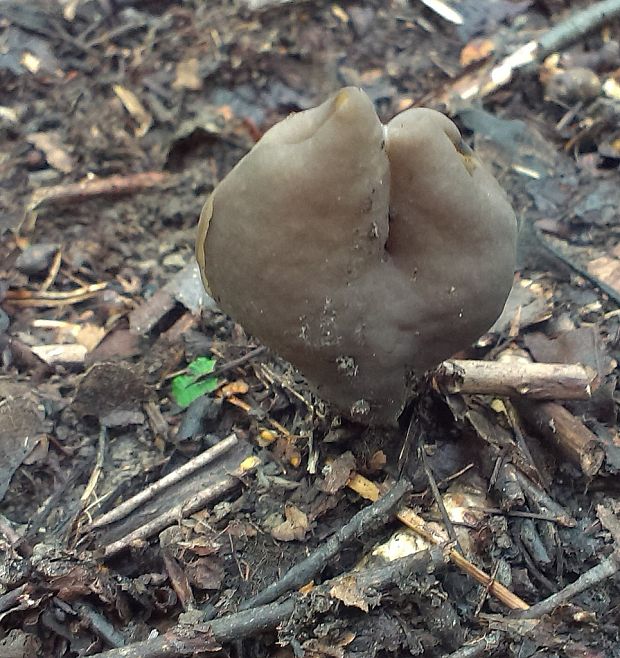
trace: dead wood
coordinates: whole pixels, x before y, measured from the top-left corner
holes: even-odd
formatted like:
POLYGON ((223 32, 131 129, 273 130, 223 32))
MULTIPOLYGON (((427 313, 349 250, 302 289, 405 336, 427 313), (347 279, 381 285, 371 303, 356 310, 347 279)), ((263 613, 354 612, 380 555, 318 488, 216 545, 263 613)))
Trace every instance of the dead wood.
POLYGON ((134 174, 116 175, 104 178, 94 178, 79 182, 47 187, 36 190, 33 194, 29 208, 31 211, 57 204, 63 204, 76 203, 103 196, 119 196, 143 191, 150 188, 162 186, 172 180, 169 173, 153 171, 134 174))
POLYGON ((387 523, 391 518, 392 512, 406 493, 411 490, 411 485, 408 481, 403 479, 398 482, 383 496, 369 506, 359 511, 346 525, 342 527, 328 540, 301 562, 288 571, 281 579, 273 583, 264 590, 241 605, 239 610, 244 610, 271 602, 289 590, 299 587, 310 581, 319 573, 329 560, 341 550, 342 546, 372 528, 387 523))
POLYGON ((456 651, 446 655, 442 658, 476 658, 489 655, 489 652, 498 648, 501 641, 502 636, 501 632, 493 631, 475 640, 468 642, 456 651))
POLYGON ((105 514, 95 519, 87 530, 95 529, 122 519, 145 502, 151 499, 171 486, 215 460, 226 452, 238 442, 236 435, 232 434, 226 438, 221 440, 214 446, 208 449, 182 466, 152 484, 137 494, 105 514))
POLYGON ((118 540, 106 546, 104 550, 104 557, 109 558, 130 547, 133 543, 143 541, 176 522, 181 518, 185 518, 201 509, 210 502, 219 498, 241 485, 240 474, 236 476, 225 476, 213 484, 168 510, 148 523, 137 528, 132 532, 118 540))
POLYGON ((527 619, 535 619, 552 612, 559 606, 566 603, 580 593, 598 584, 617 573, 620 567, 620 559, 616 550, 611 555, 603 560, 597 565, 582 575, 575 581, 556 593, 525 611, 519 614, 520 618, 527 619))
POLYGON ((593 477, 599 472, 604 462, 605 452, 600 440, 587 428, 585 424, 564 407, 556 402, 536 402, 521 400, 516 403, 519 413, 527 424, 538 434, 551 442, 561 450, 574 464, 578 465, 586 476, 593 477))
POLYGON ((600 383, 595 371, 588 367, 580 364, 528 363, 524 362, 514 363, 474 360, 450 360, 442 363, 434 374, 434 383, 443 394, 461 393, 466 394, 479 394, 549 400, 582 400, 589 399, 600 383))
MULTIPOLYGON (((472 577, 478 582, 486 587, 491 594, 511 609, 518 610, 525 610, 529 608, 528 604, 500 583, 473 564, 457 551, 449 545, 445 538, 432 531, 424 520, 411 509, 405 507, 398 511, 397 517, 401 522, 425 539, 430 545, 443 546, 449 559, 463 571, 472 577)), ((373 482, 356 473, 349 481, 348 486, 362 496, 371 500, 377 500, 380 494, 379 488, 373 482)))
MULTIPOLYGON (((311 598, 296 593, 294 596, 282 602, 267 604, 229 615, 206 623, 200 620, 189 624, 178 624, 161 637, 153 638, 121 648, 114 649, 95 655, 101 658, 164 658, 187 655, 200 651, 212 650, 223 644, 251 637, 266 631, 274 629, 293 615, 297 608, 302 609, 307 606, 311 606, 311 598)), ((414 573, 424 573, 431 565, 438 566, 442 563, 440 555, 429 551, 423 551, 395 560, 382 567, 364 570, 332 579, 320 586, 313 589, 313 597, 331 597, 330 592, 345 578, 353 577, 359 590, 372 589, 382 591, 393 585, 397 585, 414 573)))

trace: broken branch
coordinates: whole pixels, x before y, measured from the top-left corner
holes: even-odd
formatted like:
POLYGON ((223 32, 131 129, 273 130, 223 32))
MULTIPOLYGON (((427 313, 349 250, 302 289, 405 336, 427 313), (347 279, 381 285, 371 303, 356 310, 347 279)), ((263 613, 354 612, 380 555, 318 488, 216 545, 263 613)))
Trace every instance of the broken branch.
POLYGON ((519 413, 527 424, 541 436, 556 444, 569 459, 580 467, 585 476, 592 477, 598 473, 604 461, 605 451, 599 439, 587 428, 585 424, 560 404, 553 402, 537 402, 518 401, 516 405, 519 413))
MULTIPOLYGON (((513 610, 527 610, 529 605, 497 581, 473 564, 453 548, 448 548, 446 553, 450 561, 482 585, 488 588, 489 593, 513 610)), ((409 508, 403 507, 396 515, 398 519, 432 545, 445 546, 446 542, 444 538, 433 532, 422 518, 409 508)), ((349 487, 363 497, 372 500, 377 500, 380 495, 379 487, 369 480, 358 474, 353 474, 348 483, 349 487)))
POLYGON ((512 397, 523 397, 547 400, 580 400, 589 399, 600 383, 596 372, 591 368, 578 364, 568 364, 513 362, 509 363, 477 360, 449 360, 442 363, 434 374, 434 384, 443 394, 479 394, 512 397))
POLYGON ((399 480, 387 494, 375 500, 373 504, 357 512, 351 520, 304 560, 290 569, 281 579, 273 583, 261 592, 245 602, 240 606, 240 610, 244 610, 273 601, 287 591, 301 586, 311 580, 325 566, 326 562, 336 555, 343 545, 372 527, 385 523, 391 519, 391 513, 402 498, 411 488, 411 484, 406 480, 399 480))

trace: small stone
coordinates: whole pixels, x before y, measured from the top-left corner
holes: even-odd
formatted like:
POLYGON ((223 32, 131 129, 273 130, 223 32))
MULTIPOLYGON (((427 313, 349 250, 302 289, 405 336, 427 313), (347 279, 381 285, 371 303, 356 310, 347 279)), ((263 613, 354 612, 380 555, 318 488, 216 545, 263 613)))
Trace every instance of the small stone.
POLYGON ((39 274, 48 270, 52 262, 54 256, 58 250, 58 245, 49 243, 34 244, 26 248, 17 258, 15 264, 18 270, 28 275, 34 275, 39 274))

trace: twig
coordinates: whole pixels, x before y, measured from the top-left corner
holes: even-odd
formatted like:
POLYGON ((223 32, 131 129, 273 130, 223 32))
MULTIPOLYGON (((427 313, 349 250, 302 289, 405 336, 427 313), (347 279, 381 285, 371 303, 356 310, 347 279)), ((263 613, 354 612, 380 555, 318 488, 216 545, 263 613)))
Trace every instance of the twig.
POLYGON ((36 190, 32 196, 27 210, 31 211, 57 204, 74 203, 102 196, 116 196, 138 192, 151 188, 161 186, 170 181, 172 177, 168 173, 152 171, 140 173, 89 179, 76 183, 46 187, 36 190))
MULTIPOLYGON (((200 622, 194 625, 179 624, 162 636, 145 640, 122 648, 114 649, 94 655, 98 658, 171 658, 208 650, 210 645, 220 645, 247 638, 274 629, 291 618, 297 608, 307 605, 305 596, 296 594, 282 602, 274 603, 232 614, 206 623, 200 622)), ((436 558, 431 551, 423 551, 395 560, 387 565, 375 568, 347 574, 328 581, 312 590, 320 595, 329 596, 332 589, 344 578, 354 578, 359 588, 364 589, 384 590, 392 584, 401 584, 411 573, 424 573, 436 558)))
POLYGON ((62 252, 59 248, 55 253, 47 275, 45 279, 41 285, 39 289, 42 291, 47 291, 51 286, 55 280, 57 276, 61 266, 62 260, 62 252))
POLYGON ((424 470, 434 499, 438 507, 445 528, 450 539, 456 546, 459 552, 464 555, 464 552, 461 546, 444 503, 442 496, 428 462, 424 448, 424 445, 420 445, 419 452, 422 464, 424 470))
POLYGON ((607 558, 601 561, 599 564, 580 576, 576 581, 570 584, 563 589, 544 600, 532 606, 527 610, 519 614, 519 618, 530 619, 539 618, 544 615, 549 614, 559 606, 568 601, 578 594, 594 586, 618 572, 620 568, 620 557, 615 551, 607 558))
MULTIPOLYGON (((473 564, 453 548, 447 548, 446 552, 449 559, 462 570, 488 589, 491 594, 512 610, 525 610, 529 608, 528 604, 513 593, 500 583, 494 580, 487 574, 473 564)), ((432 545, 445 546, 446 542, 445 538, 433 532, 422 518, 412 510, 405 507, 398 512, 397 518, 432 545)), ((354 474, 348 482, 348 486, 362 496, 371 500, 377 500, 380 494, 379 488, 371 481, 358 474, 354 474)))
POLYGON ((552 515, 532 512, 528 511, 512 510, 504 510, 499 508, 495 508, 478 506, 473 506, 468 509, 478 510, 488 515, 492 515, 519 518, 526 518, 535 520, 546 521, 553 523, 558 523, 558 519, 552 515))
POLYGON ((104 465, 106 441, 107 432, 106 427, 102 425, 100 428, 98 439, 98 444, 95 465, 91 474, 88 482, 80 499, 83 504, 86 504, 89 498, 95 490, 104 465))
POLYGON ((478 617, 486 600, 488 599, 490 585, 496 581, 497 574, 500 564, 498 560, 494 566, 489 582, 483 588, 475 609, 474 617, 478 617))
POLYGON ((537 54, 539 62, 553 52, 560 50, 581 39, 589 33, 599 28, 620 15, 620 0, 604 0, 593 4, 573 14, 556 25, 538 40, 539 48, 537 54))
POLYGON ((577 418, 565 408, 556 402, 543 402, 539 403, 522 401, 517 401, 516 406, 520 415, 531 428, 538 434, 558 446, 573 463, 579 465, 584 475, 592 477, 598 473, 604 463, 605 453, 603 445, 595 435, 577 418))
MULTIPOLYGON (((249 352, 235 359, 230 360, 208 373, 198 376, 195 381, 200 381, 209 378, 215 378, 232 369, 244 364, 260 355, 266 351, 266 346, 260 346, 250 350, 249 352)), ((179 375, 185 374, 189 371, 187 367, 169 374, 165 377, 165 381, 173 379, 179 375)))
POLYGON ((490 651, 496 649, 499 645, 502 635, 499 631, 494 631, 478 639, 471 641, 464 645, 456 651, 449 654, 444 654, 443 658, 477 658, 480 656, 488 656, 490 651))
POLYGON ((82 287, 69 291, 62 291, 58 292, 41 290, 37 291, 21 290, 7 290, 5 297, 6 303, 14 306, 27 307, 54 307, 77 303, 90 298, 106 288, 108 284, 103 282, 82 287))
POLYGON ((253 359, 263 354, 266 350, 266 346, 260 346, 251 350, 242 356, 241 356, 236 359, 231 360, 216 368, 212 372, 204 377, 216 377, 253 359))
POLYGON ((145 502, 153 498, 164 490, 218 458, 237 444, 238 440, 235 434, 232 434, 212 447, 206 450, 169 474, 150 485, 145 489, 93 521, 88 530, 99 528, 119 520, 123 518, 145 502))
POLYGON ((206 651, 213 645, 214 650, 217 645, 253 636, 275 628, 292 615, 295 609, 295 599, 289 599, 281 603, 276 603, 229 615, 220 619, 194 626, 179 624, 162 636, 149 639, 126 646, 95 654, 95 658, 172 658, 206 651))
POLYGON ((424 5, 444 19, 456 25, 463 25, 464 20, 461 14, 460 14, 442 0, 420 0, 424 5))
POLYGON ((534 235, 541 247, 588 281, 596 287, 610 299, 620 306, 620 293, 614 288, 595 275, 588 271, 586 267, 581 265, 568 256, 560 249, 544 238, 539 230, 534 229, 534 235))
POLYGON ((476 360, 452 360, 441 363, 434 375, 434 382, 441 392, 446 393, 480 394, 550 400, 588 400, 600 383, 595 370, 580 364, 566 364, 514 362, 507 363, 476 360))
MULTIPOLYGON (((256 416, 258 411, 258 417, 266 416, 262 411, 262 410, 254 408, 249 404, 235 395, 227 395, 223 397, 225 401, 243 410, 249 416, 256 416)), ((277 421, 269 417, 263 419, 277 431, 286 437, 293 437, 287 429, 277 421)))
POLYGON ((258 460, 252 460, 251 464, 243 465, 232 475, 226 476, 188 499, 170 509, 149 522, 131 532, 122 538, 108 545, 104 551, 104 557, 109 558, 128 548, 134 542, 143 541, 156 533, 203 508, 208 503, 235 489, 239 485, 241 476, 247 474, 256 467, 258 460))
POLYGON ((292 567, 284 576, 241 605, 239 610, 244 610, 271 602, 286 592, 299 587, 310 581, 320 572, 327 562, 341 550, 342 546, 365 532, 369 529, 388 522, 391 518, 391 513, 405 494, 411 489, 411 485, 406 479, 400 479, 388 493, 378 499, 371 505, 357 512, 349 522, 333 534, 328 540, 301 562, 292 567))
POLYGON ((558 588, 539 570, 519 535, 515 533, 513 538, 530 572, 550 593, 554 593, 558 591, 558 588))
POLYGON ((514 74, 522 70, 527 70, 541 62, 550 54, 568 46, 620 15, 620 0, 603 0, 572 14, 566 19, 558 23, 538 39, 523 44, 495 65, 483 64, 475 70, 464 74, 442 93, 439 100, 448 103, 452 95, 456 94, 464 99, 487 96, 510 82, 514 74))
POLYGON ((543 490, 535 484, 519 470, 515 469, 518 482, 527 498, 539 507, 545 509, 556 518, 558 523, 567 527, 576 527, 576 521, 564 508, 555 501, 543 490))
POLYGON ((125 645, 125 639, 102 614, 95 609, 90 604, 83 602, 75 602, 73 607, 80 617, 89 625, 91 629, 109 645, 113 647, 121 647, 125 645))

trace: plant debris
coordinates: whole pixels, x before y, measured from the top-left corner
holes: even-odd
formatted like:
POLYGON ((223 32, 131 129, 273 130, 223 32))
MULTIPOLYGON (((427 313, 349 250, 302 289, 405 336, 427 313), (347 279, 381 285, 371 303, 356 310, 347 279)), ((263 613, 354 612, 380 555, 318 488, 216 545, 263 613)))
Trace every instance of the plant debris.
MULTIPOLYGON (((531 658, 617 655, 620 438, 618 429, 620 337, 620 181, 620 1, 385 2, 378 0, 233 0, 229 2, 7 1, 0 2, 0 633, 0 656, 20 658, 147 658, 211 654, 252 658, 388 658, 392 656, 531 658), (505 189, 520 220, 519 269, 503 314, 484 336, 440 366, 412 391, 401 428, 383 430, 352 423, 315 396, 298 372, 229 319, 203 290, 193 255, 198 214, 211 191, 268 130, 291 113, 314 107, 343 86, 362 86, 382 122, 411 107, 425 106, 447 112, 505 189)), ((241 262, 224 252, 226 267, 264 279, 251 255, 241 262)))

